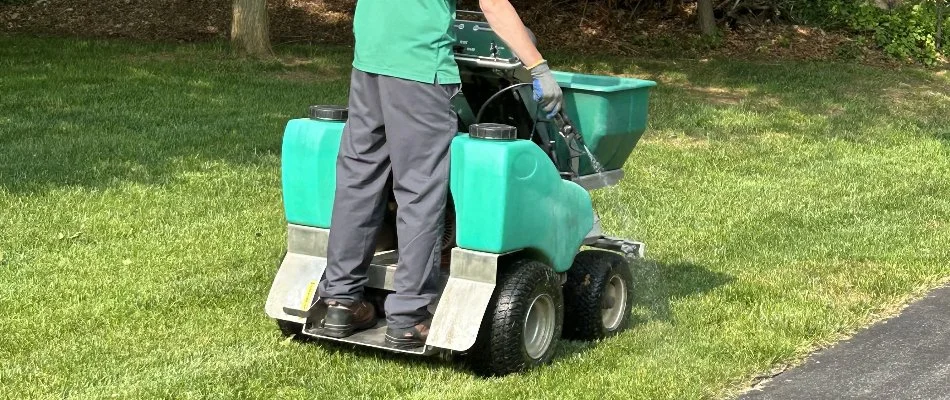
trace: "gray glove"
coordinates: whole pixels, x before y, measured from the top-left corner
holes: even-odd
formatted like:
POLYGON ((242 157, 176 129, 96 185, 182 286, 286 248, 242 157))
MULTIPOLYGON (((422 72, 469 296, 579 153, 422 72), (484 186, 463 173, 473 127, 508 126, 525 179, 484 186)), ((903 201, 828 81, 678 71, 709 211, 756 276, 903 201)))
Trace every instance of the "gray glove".
POLYGON ((563 103, 563 94, 561 89, 554 77, 546 61, 545 61, 529 70, 533 78, 533 89, 534 99, 540 103, 548 118, 552 118, 561 110, 563 103))

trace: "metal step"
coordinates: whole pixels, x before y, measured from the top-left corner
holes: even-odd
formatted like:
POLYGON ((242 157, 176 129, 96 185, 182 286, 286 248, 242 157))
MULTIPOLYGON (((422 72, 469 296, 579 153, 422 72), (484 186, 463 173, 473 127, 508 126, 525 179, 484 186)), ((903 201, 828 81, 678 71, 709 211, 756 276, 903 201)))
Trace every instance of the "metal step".
POLYGON ((387 324, 385 318, 379 318, 375 327, 363 331, 359 331, 348 337, 344 338, 337 338, 326 336, 319 334, 319 329, 309 329, 305 328, 302 333, 303 335, 321 339, 372 347, 393 352, 418 355, 434 355, 442 350, 431 346, 424 346, 409 350, 395 348, 386 343, 385 336, 387 328, 387 324))
MULTIPOLYGON (((399 256, 396 250, 382 252, 376 253, 367 271, 367 287, 382 289, 391 291, 395 291, 394 284, 394 276, 396 271, 399 256)), ((444 288, 449 277, 449 270, 442 270, 440 274, 440 289, 444 288)))
POLYGON ((367 271, 367 287, 383 289, 393 291, 394 290, 394 275, 397 267, 398 259, 398 252, 394 250, 384 252, 376 253, 367 271))

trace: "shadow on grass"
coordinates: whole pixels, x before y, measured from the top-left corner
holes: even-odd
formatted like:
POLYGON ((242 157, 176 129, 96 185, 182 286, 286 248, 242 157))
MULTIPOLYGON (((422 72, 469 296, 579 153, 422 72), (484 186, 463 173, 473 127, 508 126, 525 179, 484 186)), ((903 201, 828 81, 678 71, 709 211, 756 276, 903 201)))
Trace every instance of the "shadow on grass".
POLYGON ((653 321, 673 322, 674 317, 671 310, 671 303, 679 299, 691 296, 698 296, 734 281, 735 277, 719 272, 711 271, 702 266, 687 262, 671 263, 665 263, 652 260, 645 260, 631 266, 634 273, 634 318, 632 325, 653 321))
POLYGON ((0 189, 16 193, 42 193, 64 187, 99 188, 134 183, 153 185, 173 184, 191 172, 214 170, 232 172, 242 166, 277 165, 283 128, 289 119, 303 117, 309 104, 346 102, 350 58, 346 49, 293 49, 285 55, 295 58, 294 62, 254 62, 232 58, 227 47, 220 44, 182 45, 145 44, 116 41, 80 40, 49 38, 0 38, 0 116, 0 189))
MULTIPOLYGON (((630 264, 634 279, 633 296, 633 310, 630 323, 631 328, 653 321, 673 322, 675 318, 671 304, 678 299, 694 296, 699 296, 721 286, 730 284, 735 278, 724 273, 712 271, 702 266, 687 262, 667 263, 648 259, 630 264)), ((602 344, 598 342, 564 341, 555 358, 567 357, 587 351, 602 344)))
POLYGON ((393 362, 408 366, 415 366, 427 368, 449 369, 458 372, 478 376, 465 361, 461 355, 444 353, 430 356, 424 356, 400 353, 347 343, 328 340, 323 340, 305 336, 295 336, 293 340, 307 345, 316 346, 336 357, 342 355, 353 356, 362 358, 383 360, 389 362, 393 362))
POLYGON ((941 132, 937 132, 937 135, 936 135, 939 140, 943 141, 945 145, 950 145, 950 127, 947 127, 946 129, 941 132))

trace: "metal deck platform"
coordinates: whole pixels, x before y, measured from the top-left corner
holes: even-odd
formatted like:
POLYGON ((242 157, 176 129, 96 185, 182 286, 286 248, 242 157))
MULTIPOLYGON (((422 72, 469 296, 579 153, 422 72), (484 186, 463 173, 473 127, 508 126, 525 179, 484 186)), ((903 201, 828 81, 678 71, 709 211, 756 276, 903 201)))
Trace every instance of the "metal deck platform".
POLYGON ((334 341, 372 347, 389 351, 408 354, 421 355, 433 355, 441 350, 430 346, 424 346, 413 349, 398 349, 393 347, 386 343, 385 338, 387 327, 385 318, 379 318, 377 322, 376 326, 367 330, 359 331, 348 337, 344 338, 337 338, 321 335, 319 333, 319 329, 309 329, 305 328, 302 333, 305 336, 334 341))

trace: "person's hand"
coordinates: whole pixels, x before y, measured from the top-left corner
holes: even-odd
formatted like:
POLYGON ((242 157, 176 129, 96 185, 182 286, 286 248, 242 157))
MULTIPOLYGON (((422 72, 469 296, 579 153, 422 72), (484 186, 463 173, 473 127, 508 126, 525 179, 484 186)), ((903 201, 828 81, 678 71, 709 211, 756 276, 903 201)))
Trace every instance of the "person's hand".
POLYGON ((552 118, 561 110, 563 103, 563 93, 552 73, 546 61, 543 61, 529 70, 533 78, 533 89, 534 99, 539 102, 546 114, 547 118, 552 118))

